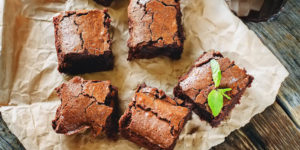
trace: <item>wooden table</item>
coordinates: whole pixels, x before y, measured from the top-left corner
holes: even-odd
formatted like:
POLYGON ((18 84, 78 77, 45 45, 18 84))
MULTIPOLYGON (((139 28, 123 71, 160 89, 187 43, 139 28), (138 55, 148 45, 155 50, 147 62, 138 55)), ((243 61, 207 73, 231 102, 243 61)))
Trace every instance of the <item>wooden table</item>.
POLYGON ((267 46, 286 68, 290 74, 286 80, 283 83, 277 96, 275 103, 269 107, 262 113, 257 115, 244 127, 231 133, 226 139, 225 142, 211 149, 276 149, 293 150, 295 149, 300 150, 300 0, 289 0, 284 7, 280 14, 267 22, 259 23, 246 23, 249 28, 254 31, 261 40, 267 46))
MULTIPOLYGON (((231 133, 226 139, 225 142, 212 148, 213 149, 283 149, 285 150, 300 149, 300 0, 289 0, 279 15, 268 22, 258 23, 246 23, 249 28, 255 32, 262 41, 273 53, 277 57, 290 73, 289 77, 283 83, 274 104, 266 109, 263 113, 257 115, 244 127, 231 133)), ((24 149, 24 148, 17 139, 10 133, 0 114, 0 149, 24 149)))

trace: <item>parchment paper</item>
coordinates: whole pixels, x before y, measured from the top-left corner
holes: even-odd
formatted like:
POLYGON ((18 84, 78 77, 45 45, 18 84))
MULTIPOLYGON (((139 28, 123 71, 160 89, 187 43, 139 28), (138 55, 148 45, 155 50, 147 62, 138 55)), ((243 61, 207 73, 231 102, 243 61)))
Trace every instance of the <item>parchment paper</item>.
MULTIPOLYGON (((207 149, 222 142, 227 135, 234 130, 243 126, 256 114, 261 112, 274 101, 280 85, 288 74, 286 70, 267 48, 263 45, 257 36, 251 31, 236 17, 232 14, 223 0, 182 0, 181 5, 183 16, 183 22, 186 38, 182 58, 176 62, 164 57, 147 60, 137 60, 130 62, 126 60, 128 52, 126 44, 128 37, 127 10, 128 0, 116 0, 109 9, 112 20, 112 30, 113 34, 112 47, 115 58, 115 65, 112 71, 81 75, 86 79, 103 80, 111 80, 113 85, 119 88, 119 95, 122 112, 125 110, 138 83, 144 82, 149 85, 163 90, 172 97, 172 92, 179 76, 186 72, 196 58, 206 50, 213 49, 219 50, 226 56, 233 60, 241 67, 245 67, 249 74, 255 77, 252 87, 248 89, 242 98, 241 104, 236 106, 229 117, 217 128, 211 128, 206 122, 201 120, 194 114, 192 120, 187 123, 176 145, 176 149, 207 149), (199 128, 194 134, 187 134, 194 128, 199 128)), ((51 127, 51 121, 60 102, 53 89, 72 77, 61 74, 57 71, 57 60, 54 42, 54 33, 52 18, 60 11, 82 9, 102 9, 102 6, 98 5, 91 0, 5 0, 0 2, 1 13, 0 28, 2 32, 1 36, 0 85, 0 105, 9 105, 0 108, 4 119, 13 133, 17 136, 27 149, 104 149, 140 149, 135 144, 121 138, 117 141, 111 141, 103 137, 92 139, 88 133, 69 136, 56 134, 51 127)))

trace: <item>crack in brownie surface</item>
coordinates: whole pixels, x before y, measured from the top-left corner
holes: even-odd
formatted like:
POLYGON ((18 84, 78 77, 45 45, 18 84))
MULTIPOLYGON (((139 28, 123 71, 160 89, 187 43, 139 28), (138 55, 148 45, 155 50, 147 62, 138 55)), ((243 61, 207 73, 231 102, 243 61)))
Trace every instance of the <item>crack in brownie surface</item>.
POLYGON ((117 90, 111 86, 110 81, 90 81, 84 80, 79 77, 74 77, 73 79, 57 88, 56 87, 57 93, 61 100, 61 104, 57 110, 55 119, 52 122, 53 129, 58 133, 62 133, 68 135, 74 134, 83 131, 88 128, 91 128, 95 137, 101 134, 104 130, 109 137, 114 136, 117 130, 117 113, 115 109, 116 105, 117 97, 117 90))
POLYGON ((229 113, 233 109, 235 105, 239 103, 241 97, 247 88, 251 86, 253 78, 252 76, 247 74, 245 70, 240 68, 232 61, 228 58, 224 58, 220 52, 213 51, 205 53, 199 57, 189 71, 179 79, 179 83, 174 89, 174 95, 179 98, 184 99, 186 104, 189 104, 190 108, 194 110, 201 118, 207 121, 214 127, 220 124, 220 123, 229 113), (231 88, 232 90, 226 93, 232 99, 230 100, 224 97, 223 107, 220 114, 214 118, 211 111, 208 105, 207 99, 208 95, 212 90, 216 89, 213 81, 210 63, 209 63, 213 58, 219 63, 222 76, 219 88, 231 88))
POLYGON ((112 52, 110 48, 111 44, 110 39, 110 35, 108 31, 110 24, 110 19, 106 9, 102 11, 100 10, 86 10, 68 11, 64 12, 57 16, 53 18, 53 21, 55 29, 55 43, 57 51, 58 61, 58 70, 63 73, 74 74, 90 72, 99 71, 103 71, 112 69, 113 65, 113 57, 112 52))
POLYGON ((183 42, 184 38, 181 23, 181 15, 179 3, 177 0, 131 0, 128 8, 129 24, 129 29, 130 37, 128 41, 129 53, 128 60, 131 60, 135 58, 151 58, 155 57, 159 55, 164 55, 170 57, 174 59, 179 59, 182 52, 183 46, 183 42))
POLYGON ((125 137, 141 146, 143 146, 152 149, 173 149, 175 145, 177 139, 186 122, 190 117, 190 110, 184 107, 179 106, 183 102, 179 99, 171 99, 170 97, 166 96, 164 92, 155 88, 149 87, 143 84, 139 86, 132 101, 129 105, 129 107, 119 121, 121 134, 125 137))

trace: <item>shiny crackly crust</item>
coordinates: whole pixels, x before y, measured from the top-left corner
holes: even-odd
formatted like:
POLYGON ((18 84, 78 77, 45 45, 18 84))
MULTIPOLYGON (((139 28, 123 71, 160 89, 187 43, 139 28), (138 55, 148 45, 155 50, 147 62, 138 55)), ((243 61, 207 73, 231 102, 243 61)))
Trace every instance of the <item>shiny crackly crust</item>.
POLYGON ((246 70, 240 68, 232 61, 228 58, 224 58, 220 52, 211 51, 203 54, 196 60, 194 64, 188 72, 184 76, 180 77, 178 85, 174 89, 174 95, 182 99, 199 115, 201 119, 208 121, 213 127, 218 126, 223 119, 227 116, 230 111, 234 108, 235 104, 238 104, 241 97, 247 88, 250 87, 252 82, 254 78, 246 73, 246 70), (226 93, 231 97, 231 100, 224 98, 224 105, 221 112, 217 117, 213 117, 210 109, 207 102, 207 96, 211 90, 215 89, 214 84, 212 77, 210 65, 210 59, 214 59, 219 62, 222 75, 221 83, 219 88, 232 88, 232 91, 226 93))
POLYGON ((61 104, 57 110, 55 118, 52 122, 52 126, 55 131, 63 134, 70 135, 84 131, 86 129, 90 128, 95 136, 100 135, 104 130, 109 137, 113 137, 117 131, 117 109, 116 111, 117 103, 117 89, 112 86, 109 81, 105 81, 85 80, 79 77, 75 77, 66 83, 64 83, 56 89, 57 93, 61 100, 61 104))
POLYGON ((85 10, 69 11, 63 12, 59 15, 53 18, 54 27, 55 31, 55 44, 57 52, 58 62, 58 70, 63 73, 74 74, 108 70, 112 69, 113 65, 113 55, 110 47, 111 45, 109 30, 110 22, 110 18, 107 13, 107 9, 103 10, 85 10))
POLYGON ((144 58, 152 58, 161 55, 167 56, 173 59, 179 59, 183 49, 183 44, 184 38, 183 31, 181 23, 181 18, 180 5, 178 0, 131 0, 128 7, 129 29, 130 39, 129 37, 128 43, 129 51, 128 60, 144 58))
POLYGON ((141 146, 151 149, 173 149, 176 143, 176 141, 187 120, 189 119, 191 114, 189 109, 181 106, 182 100, 178 99, 171 99, 170 97, 166 96, 164 92, 155 88, 148 87, 144 84, 139 86, 132 101, 129 105, 129 107, 120 119, 119 124, 121 135, 130 140, 141 146))

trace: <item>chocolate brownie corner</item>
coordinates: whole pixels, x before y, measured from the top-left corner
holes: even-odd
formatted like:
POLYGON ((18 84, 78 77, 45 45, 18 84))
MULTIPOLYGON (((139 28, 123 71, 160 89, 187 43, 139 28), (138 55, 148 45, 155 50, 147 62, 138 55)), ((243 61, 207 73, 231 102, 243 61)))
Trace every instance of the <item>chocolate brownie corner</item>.
POLYGON ((61 104, 57 110, 55 118, 52 122, 52 126, 55 132, 67 135, 71 135, 77 133, 81 133, 87 129, 91 129, 94 135, 94 136, 103 135, 100 133, 105 132, 107 136, 111 138, 115 138, 118 130, 118 109, 117 111, 118 103, 118 93, 117 89, 110 84, 110 81, 106 81, 84 80, 79 77, 76 77, 56 88, 57 93, 61 100, 61 104))
POLYGON ((190 108, 202 119, 208 122, 214 127, 218 126, 223 119, 228 115, 235 105, 239 103, 242 96, 246 89, 251 86, 251 84, 254 78, 250 75, 248 75, 245 69, 242 69, 235 65, 234 61, 229 60, 229 58, 225 57, 219 52, 212 51, 210 52, 206 52, 197 59, 194 64, 188 72, 184 76, 180 77, 178 85, 174 89, 174 95, 184 100, 185 104, 189 104, 190 108), (224 97, 223 107, 219 115, 215 117, 212 114, 211 110, 208 105, 207 98, 211 90, 215 89, 214 83, 212 77, 211 67, 209 61, 215 59, 219 63, 221 71, 222 77, 220 85, 220 88, 231 88, 232 90, 226 93, 232 98, 229 100, 224 97))
POLYGON ((128 60, 139 59, 148 59, 153 58, 159 56, 166 56, 172 59, 179 59, 183 50, 183 46, 184 38, 183 29, 181 23, 181 19, 180 4, 179 0, 146 0, 148 1, 140 0, 130 0, 130 3, 128 7, 129 31, 130 37, 128 41, 129 52, 128 56, 128 60))
POLYGON ((100 71, 112 70, 113 66, 113 59, 114 59, 111 48, 110 36, 109 31, 110 21, 110 17, 107 12, 107 9, 103 10, 85 10, 69 11, 63 12, 59 15, 53 18, 53 20, 55 31, 55 44, 57 53, 58 61, 58 71, 63 73, 72 74, 79 74, 100 71))
POLYGON ((183 102, 178 99, 171 99, 170 97, 166 96, 164 92, 156 88, 148 87, 144 84, 139 86, 133 98, 133 101, 129 104, 129 108, 125 112, 119 121, 119 125, 120 131, 122 136, 139 145, 151 149, 173 149, 175 145, 180 133, 188 119, 190 118, 191 114, 190 109, 180 106, 179 105, 183 102))

